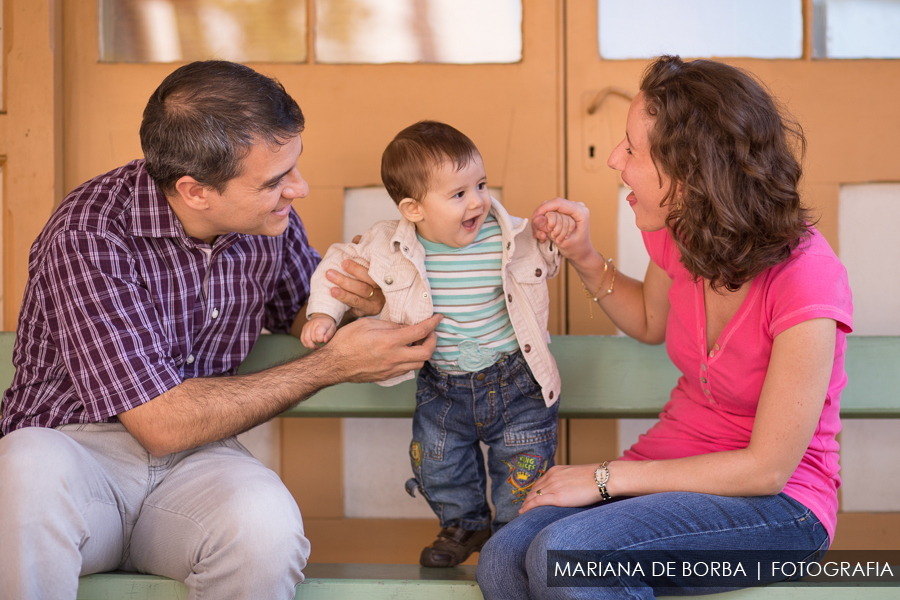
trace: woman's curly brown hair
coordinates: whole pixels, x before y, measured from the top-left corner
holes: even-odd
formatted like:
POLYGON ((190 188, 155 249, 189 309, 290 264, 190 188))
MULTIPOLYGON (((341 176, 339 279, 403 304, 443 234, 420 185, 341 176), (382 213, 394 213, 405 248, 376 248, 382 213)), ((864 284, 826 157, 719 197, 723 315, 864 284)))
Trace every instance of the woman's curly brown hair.
POLYGON ((673 202, 666 222, 682 254, 682 263, 694 277, 708 279, 713 289, 736 290, 764 270, 786 260, 810 229, 810 214, 801 205, 798 186, 802 173, 801 163, 807 145, 800 125, 784 112, 760 82, 738 68, 713 61, 701 60, 685 62, 676 56, 660 56, 646 69, 640 86, 647 112, 657 120, 650 134, 651 156, 672 181, 664 202, 673 202))

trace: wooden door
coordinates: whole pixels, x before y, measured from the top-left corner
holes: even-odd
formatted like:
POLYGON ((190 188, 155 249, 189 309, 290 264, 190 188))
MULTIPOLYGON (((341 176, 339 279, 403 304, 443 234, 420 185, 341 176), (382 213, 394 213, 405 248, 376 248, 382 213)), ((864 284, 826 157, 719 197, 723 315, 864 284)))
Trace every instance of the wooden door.
MULTIPOLYGON (((900 95, 900 60, 846 60, 813 58, 813 0, 802 0, 803 33, 802 56, 796 59, 724 59, 730 64, 749 70, 766 84, 803 126, 808 144, 802 187, 803 199, 818 218, 817 226, 840 257, 842 249, 841 230, 841 195, 843 186, 873 182, 900 182, 900 113, 895 109, 900 95)), ((624 135, 625 116, 630 102, 625 96, 636 94, 646 60, 604 60, 598 47, 598 0, 568 0, 566 7, 566 38, 567 190, 569 199, 584 202, 591 210, 592 240, 599 251, 623 265, 630 257, 620 255, 620 236, 633 234, 633 214, 619 196, 620 175, 606 167, 607 156, 624 135)), ((855 525, 840 527, 835 548, 895 548, 900 519, 897 513, 856 514, 843 513, 840 520, 855 525)), ((615 423, 570 421, 569 440, 571 462, 589 462, 618 454, 615 423)), ((576 273, 570 269, 567 292, 568 335, 616 334, 613 324, 595 309, 592 319, 576 273)), ((865 294, 881 294, 888 279, 897 285, 893 262, 897 256, 874 253, 868 258, 874 265, 883 264, 880 282, 872 282, 871 289, 853 287, 854 301, 860 307, 865 294)), ((885 432, 884 424, 845 422, 845 430, 852 430, 856 439, 879 435, 885 448, 896 439, 896 425, 887 425, 894 433, 885 432)), ((866 453, 859 457, 876 474, 895 469, 891 460, 866 453)), ((859 483, 883 497, 886 477, 875 474, 859 483)), ((847 444, 842 450, 845 458, 855 449, 847 444)), ((873 224, 880 218, 878 214, 867 215, 873 224)), ((842 471, 845 480, 854 474, 842 471)), ((640 278, 644 272, 630 272, 640 278)), ((852 287, 855 274, 849 273, 852 287)))

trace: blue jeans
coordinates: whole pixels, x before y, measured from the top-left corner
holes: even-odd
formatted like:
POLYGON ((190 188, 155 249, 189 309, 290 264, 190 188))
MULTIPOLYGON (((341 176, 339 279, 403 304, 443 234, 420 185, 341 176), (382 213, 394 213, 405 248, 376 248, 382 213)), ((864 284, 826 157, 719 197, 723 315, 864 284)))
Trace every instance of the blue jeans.
POLYGON ((419 374, 410 456, 415 477, 407 482, 407 491, 411 494, 418 488, 440 520, 441 527, 457 526, 469 530, 482 530, 490 526, 495 531, 518 515, 521 504, 534 482, 553 464, 557 445, 558 403, 547 407, 537 384, 521 352, 516 352, 482 371, 461 375, 447 374, 426 363, 419 374), (486 496, 486 475, 480 441, 488 445, 488 469, 491 478, 492 498, 496 512, 493 522, 486 496))
POLYGON ((824 527, 809 509, 784 494, 758 497, 727 497, 685 492, 672 492, 610 501, 583 508, 540 507, 527 512, 490 539, 481 551, 476 577, 486 600, 508 599, 615 598, 653 598, 658 595, 681 595, 706 594, 783 579, 769 576, 772 569, 763 569, 759 580, 755 567, 745 580, 731 578, 727 588, 696 587, 696 581, 678 577, 654 578, 650 569, 645 570, 646 577, 619 574, 604 587, 548 587, 548 551, 561 550, 588 551, 597 560, 621 563, 643 561, 654 552, 672 556, 673 561, 681 552, 703 551, 712 555, 728 556, 727 551, 766 551, 776 553, 784 561, 820 560, 830 542, 824 527))

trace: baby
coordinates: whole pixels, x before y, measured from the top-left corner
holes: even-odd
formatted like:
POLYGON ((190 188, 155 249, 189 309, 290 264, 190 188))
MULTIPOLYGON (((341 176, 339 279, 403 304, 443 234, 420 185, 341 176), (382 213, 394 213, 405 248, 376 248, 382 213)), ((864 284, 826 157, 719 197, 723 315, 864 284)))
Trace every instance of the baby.
MULTIPOLYGON (((443 313, 435 353, 419 372, 410 456, 414 476, 405 486, 411 496, 417 487, 438 517, 442 528, 435 541, 421 552, 420 563, 427 567, 453 567, 481 548, 492 533, 518 515, 518 507, 536 479, 553 465, 557 442, 557 414, 560 385, 559 371, 548 347, 549 295, 545 280, 557 273, 561 259, 552 241, 568 234, 575 222, 553 212, 541 223, 543 243, 536 240, 527 220, 510 216, 499 202, 490 196, 481 155, 468 137, 446 124, 425 120, 401 131, 387 147, 382 157, 382 180, 401 213, 401 220, 377 222, 356 244, 333 244, 313 275, 306 322, 300 338, 311 349, 330 340, 347 307, 332 297, 325 272, 349 258, 368 266, 369 275, 382 288, 386 303, 379 318, 402 324, 415 324, 438 312, 443 313), (492 522, 486 495, 486 473, 479 441, 487 445, 495 515, 492 522)), ((412 372, 381 384, 392 385, 413 377, 412 372)))

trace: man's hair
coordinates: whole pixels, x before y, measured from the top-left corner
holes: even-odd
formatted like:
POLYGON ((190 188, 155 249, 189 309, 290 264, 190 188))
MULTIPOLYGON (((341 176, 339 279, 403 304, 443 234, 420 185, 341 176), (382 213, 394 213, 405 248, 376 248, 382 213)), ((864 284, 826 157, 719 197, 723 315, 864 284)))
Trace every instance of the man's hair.
POLYGON ((284 145, 304 129, 304 117, 298 105, 279 82, 240 64, 224 61, 199 61, 182 66, 169 75, 152 94, 144 111, 139 134, 148 172, 164 193, 172 193, 179 178, 189 176, 221 193, 230 180, 242 174, 242 162, 254 144, 284 145))
POLYGON ((769 267, 785 261, 810 230, 810 214, 801 204, 798 188, 806 142, 800 125, 782 109, 760 82, 740 69, 716 61, 700 60, 685 62, 676 56, 661 56, 649 65, 640 81, 647 111, 656 121, 649 134, 651 155, 659 170, 672 178, 664 203, 671 202, 674 206, 666 221, 682 254, 682 263, 695 278, 707 278, 714 289, 724 287, 733 291, 769 267))
POLYGON ((465 168, 472 159, 480 155, 476 146, 468 137, 456 129, 443 123, 432 121, 421 121, 404 129, 392 140, 383 153, 381 171, 382 180, 391 198, 398 204, 405 198, 410 198, 420 202, 425 198, 434 172, 447 160, 459 170, 465 168))

